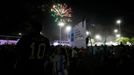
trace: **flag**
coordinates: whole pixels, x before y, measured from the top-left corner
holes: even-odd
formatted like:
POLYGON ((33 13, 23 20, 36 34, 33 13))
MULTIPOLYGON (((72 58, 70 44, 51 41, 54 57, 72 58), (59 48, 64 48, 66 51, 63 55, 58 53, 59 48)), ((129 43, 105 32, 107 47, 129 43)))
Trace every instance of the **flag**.
POLYGON ((86 21, 82 21, 80 22, 72 28, 71 41, 72 46, 74 47, 83 48, 81 47, 86 48, 86 40, 85 42, 86 38, 86 21))

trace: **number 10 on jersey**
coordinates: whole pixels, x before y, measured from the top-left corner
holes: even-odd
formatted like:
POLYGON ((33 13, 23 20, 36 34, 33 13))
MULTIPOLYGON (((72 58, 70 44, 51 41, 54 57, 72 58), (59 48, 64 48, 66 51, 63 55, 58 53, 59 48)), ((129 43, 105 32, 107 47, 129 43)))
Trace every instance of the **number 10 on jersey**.
POLYGON ((37 48, 38 49, 36 53, 35 50, 36 52, 35 47, 35 42, 33 42, 30 46, 30 47, 32 50, 31 54, 29 58, 29 59, 33 59, 37 58, 38 59, 42 59, 44 57, 45 49, 46 45, 43 43, 39 44, 37 48))

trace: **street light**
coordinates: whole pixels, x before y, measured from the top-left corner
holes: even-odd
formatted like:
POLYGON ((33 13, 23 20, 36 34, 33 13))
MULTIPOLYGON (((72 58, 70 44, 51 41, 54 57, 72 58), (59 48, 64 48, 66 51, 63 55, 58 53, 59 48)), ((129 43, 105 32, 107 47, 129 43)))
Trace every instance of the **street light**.
POLYGON ((117 20, 116 22, 119 26, 119 31, 121 37, 121 29, 120 25, 122 21, 121 20, 117 20))
POLYGON ((89 31, 86 31, 86 35, 88 36, 89 35, 89 31))
POLYGON ((20 37, 22 34, 23 33, 19 33, 20 37))
POLYGON ((57 24, 61 27, 65 26, 64 25, 64 22, 60 22, 57 24))
POLYGON ((71 26, 67 26, 66 29, 66 31, 67 33, 71 31, 72 27, 71 26))
POLYGON ((68 36, 70 31, 71 31, 72 27, 71 26, 67 26, 66 29, 67 36, 67 40, 68 40, 68 36))
POLYGON ((117 33, 118 31, 118 29, 114 29, 114 33, 117 33))
POLYGON ((61 44, 61 28, 66 24, 63 22, 58 22, 58 26, 60 27, 60 46, 61 44))
POLYGON ((42 34, 44 33, 40 32, 41 35, 44 35, 42 34))
POLYGON ((95 39, 100 40, 102 39, 100 35, 98 33, 95 37, 95 39))
POLYGON ((122 36, 120 34, 116 34, 117 39, 118 38, 122 36))
POLYGON ((121 20, 117 20, 117 22, 115 23, 120 24, 121 22, 121 20))
POLYGON ((86 31, 86 34, 87 36, 92 34, 91 33, 90 31, 86 31))

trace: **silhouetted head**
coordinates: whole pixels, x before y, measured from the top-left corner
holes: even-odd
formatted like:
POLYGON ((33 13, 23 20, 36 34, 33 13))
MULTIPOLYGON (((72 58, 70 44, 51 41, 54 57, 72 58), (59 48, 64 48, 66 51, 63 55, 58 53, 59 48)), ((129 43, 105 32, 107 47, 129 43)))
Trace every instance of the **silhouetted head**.
POLYGON ((42 31, 42 26, 39 21, 35 20, 34 20, 30 21, 30 22, 27 29, 28 29, 28 32, 36 33, 40 33, 41 29, 42 31))

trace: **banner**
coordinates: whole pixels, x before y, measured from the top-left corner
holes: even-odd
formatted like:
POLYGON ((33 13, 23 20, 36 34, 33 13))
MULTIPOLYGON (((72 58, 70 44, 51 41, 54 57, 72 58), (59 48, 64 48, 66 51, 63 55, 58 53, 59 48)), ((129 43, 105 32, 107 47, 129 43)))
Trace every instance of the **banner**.
POLYGON ((71 45, 72 47, 83 48, 81 47, 86 48, 86 21, 82 22, 81 22, 76 25, 72 28, 71 39, 71 45))

